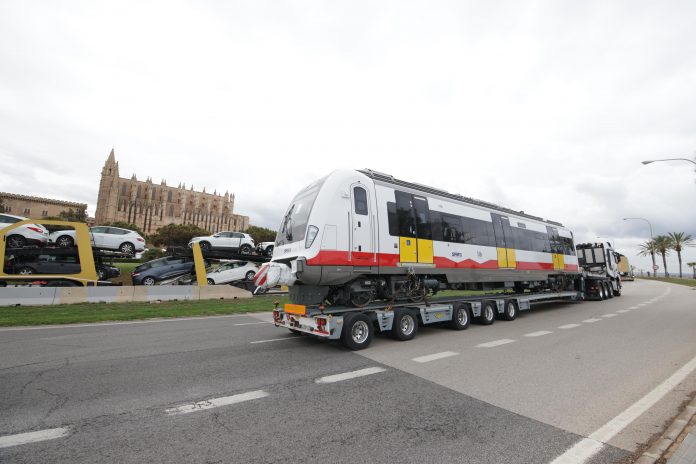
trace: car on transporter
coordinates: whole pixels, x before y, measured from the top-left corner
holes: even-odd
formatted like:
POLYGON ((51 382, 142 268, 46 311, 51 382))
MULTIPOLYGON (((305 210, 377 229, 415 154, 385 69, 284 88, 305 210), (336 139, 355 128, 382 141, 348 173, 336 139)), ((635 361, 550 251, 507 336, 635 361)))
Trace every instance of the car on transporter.
MULTIPOLYGON (((44 246, 49 239, 49 232, 42 224, 26 224, 9 232, 9 234, 6 239, 6 246, 9 248, 22 248, 28 245, 33 245, 44 246)), ((0 215, 0 230, 18 222, 29 219, 25 217, 12 215, 4 213, 0 215)))
POLYGON ((227 284, 243 280, 249 281, 253 280, 260 267, 259 263, 240 261, 230 261, 222 264, 218 267, 207 273, 207 281, 209 285, 214 285, 227 284))
POLYGON ((252 237, 246 233, 231 231, 223 231, 210 236, 198 237, 194 237, 189 241, 188 246, 192 247, 194 243, 198 242, 202 251, 220 250, 225 251, 236 252, 242 254, 251 254, 255 247, 255 243, 252 237))
MULTIPOLYGON (((145 247, 145 240, 141 235, 134 231, 122 228, 109 226, 97 226, 90 228, 92 246, 97 249, 118 251, 125 254, 130 255, 144 251, 145 247)), ((49 235, 49 241, 59 247, 66 248, 75 246, 76 240, 74 230, 63 230, 54 232, 49 235)))
MULTIPOLYGON (((133 285, 141 285, 150 286, 159 284, 164 281, 168 281, 177 277, 183 276, 187 274, 195 273, 193 257, 182 256, 169 256, 149 261, 136 267, 131 274, 133 285)), ((204 264, 206 268, 211 265, 208 261, 204 259, 204 264)))

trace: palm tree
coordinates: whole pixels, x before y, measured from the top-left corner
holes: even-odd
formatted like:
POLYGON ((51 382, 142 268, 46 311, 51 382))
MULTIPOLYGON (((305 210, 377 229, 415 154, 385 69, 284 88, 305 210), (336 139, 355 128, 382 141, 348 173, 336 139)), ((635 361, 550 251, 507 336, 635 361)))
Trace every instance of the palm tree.
POLYGON ((692 268, 693 275, 693 278, 696 279, 696 262, 689 262, 691 263, 687 263, 687 267, 688 266, 692 268))
POLYGON ((677 252, 679 265, 679 277, 682 278, 682 263, 681 252, 683 247, 688 246, 694 246, 694 241, 691 235, 686 234, 682 232, 673 232, 668 234, 672 242, 672 248, 677 252))
MULTIPOLYGON (((653 271, 655 268, 655 258, 656 250, 654 241, 651 240, 639 245, 640 250, 638 254, 642 256, 651 256, 653 265, 653 271)), ((651 271, 648 271, 649 276, 651 271)))
POLYGON ((655 236, 654 241, 655 251, 662 256, 665 277, 669 277, 666 264, 666 255, 668 255, 673 247, 672 243, 672 239, 668 236, 660 235, 656 237, 655 236))

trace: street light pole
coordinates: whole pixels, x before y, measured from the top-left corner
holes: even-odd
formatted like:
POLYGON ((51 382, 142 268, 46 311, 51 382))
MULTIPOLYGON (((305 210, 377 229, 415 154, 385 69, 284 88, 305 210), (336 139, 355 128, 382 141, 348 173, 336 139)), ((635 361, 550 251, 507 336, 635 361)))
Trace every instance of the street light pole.
MULTIPOLYGON (((654 242, 652 226, 649 220, 645 218, 637 217, 631 217, 629 218, 623 218, 624 221, 629 220, 642 220, 648 223, 650 231, 651 243, 651 247, 653 247, 651 254, 653 265, 653 272, 656 273, 655 269, 656 267, 655 257, 654 246, 654 242)), ((644 162, 644 164, 648 164, 646 163, 644 162)))

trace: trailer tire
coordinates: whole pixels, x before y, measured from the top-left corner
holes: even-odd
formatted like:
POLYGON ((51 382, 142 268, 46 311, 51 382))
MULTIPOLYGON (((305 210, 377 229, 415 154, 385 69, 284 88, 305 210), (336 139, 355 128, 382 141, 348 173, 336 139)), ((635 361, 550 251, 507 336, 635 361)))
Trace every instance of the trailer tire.
POLYGON ((505 300, 505 306, 504 313, 500 316, 502 320, 511 321, 515 320, 518 314, 519 310, 517 302, 514 300, 505 300))
POLYGON ((351 350, 360 350, 368 347, 373 339, 374 333, 372 322, 365 314, 357 313, 359 314, 349 314, 344 317, 343 330, 341 336, 342 343, 351 350))
POLYGON ((477 319, 478 323, 482 325, 490 325, 494 323, 497 310, 496 304, 492 301, 486 301, 482 303, 481 314, 477 319))
POLYGON ((464 304, 459 303, 453 307, 452 318, 449 322, 450 327, 455 330, 464 330, 468 328, 470 324, 471 315, 468 307, 464 304))
POLYGON ((394 310, 394 319, 391 332, 391 336, 396 339, 402 341, 410 340, 416 337, 418 329, 418 318, 412 311, 401 309, 394 310))

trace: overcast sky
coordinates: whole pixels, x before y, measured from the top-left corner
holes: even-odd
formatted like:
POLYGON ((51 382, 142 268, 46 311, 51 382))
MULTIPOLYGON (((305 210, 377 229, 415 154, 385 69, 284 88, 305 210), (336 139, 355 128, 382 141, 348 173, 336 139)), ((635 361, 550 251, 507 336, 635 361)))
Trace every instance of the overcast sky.
MULTIPOLYGON (((650 260, 636 257, 637 244, 650 238, 645 221, 621 221, 624 216, 649 218, 655 235, 678 230, 696 236, 696 174, 690 162, 640 164, 640 160, 679 157, 694 159, 696 140, 696 2, 690 1, 480 1, 188 2, 170 1, 54 2, 2 0, 0 10, 0 190, 88 203, 91 216, 96 203, 100 170, 113 146, 123 177, 146 178, 236 194, 236 212, 250 216, 252 224, 275 228, 293 195, 306 184, 337 168, 372 168, 398 177, 486 200, 562 222, 574 231, 577 241, 611 240, 634 264, 647 270, 650 260)), ((696 247, 684 252, 684 261, 696 261, 696 247)), ((675 255, 668 260, 669 272, 677 272, 675 255)))

